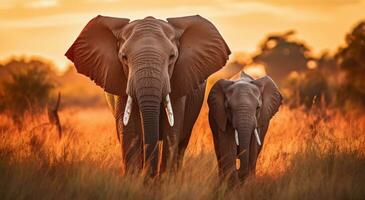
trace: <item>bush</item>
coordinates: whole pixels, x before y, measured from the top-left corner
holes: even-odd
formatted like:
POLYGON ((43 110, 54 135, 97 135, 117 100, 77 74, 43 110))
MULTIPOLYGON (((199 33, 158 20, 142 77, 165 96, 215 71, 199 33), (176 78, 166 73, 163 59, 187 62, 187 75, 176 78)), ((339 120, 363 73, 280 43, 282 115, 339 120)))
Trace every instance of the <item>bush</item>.
POLYGON ((36 112, 44 108, 49 100, 50 94, 54 86, 49 76, 49 71, 44 68, 34 66, 15 72, 9 72, 10 76, 10 79, 2 83, 2 88, 0 102, 0 108, 4 111, 11 113, 13 117, 18 118, 22 116, 26 111, 36 112))
POLYGON ((310 70, 300 73, 294 73, 286 79, 283 85, 283 91, 285 98, 285 102, 292 106, 292 107, 303 106, 306 108, 311 108, 313 104, 319 106, 323 104, 329 105, 331 98, 330 99, 331 93, 329 86, 325 77, 319 70, 310 70))

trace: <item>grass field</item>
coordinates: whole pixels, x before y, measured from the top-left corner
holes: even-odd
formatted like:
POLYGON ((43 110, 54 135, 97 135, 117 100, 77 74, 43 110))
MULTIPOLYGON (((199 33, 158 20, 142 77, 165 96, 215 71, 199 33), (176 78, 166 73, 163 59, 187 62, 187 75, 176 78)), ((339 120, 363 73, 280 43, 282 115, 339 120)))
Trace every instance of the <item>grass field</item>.
POLYGON ((229 188, 224 184, 218 186, 216 162, 212 146, 211 134, 206 120, 207 111, 205 106, 196 125, 182 169, 176 174, 164 174, 159 181, 152 182, 137 174, 122 175, 120 147, 116 135, 113 118, 107 109, 83 109, 69 108, 59 112, 64 131, 63 137, 59 140, 56 129, 47 124, 47 115, 43 114, 35 116, 29 115, 25 118, 25 126, 20 130, 13 125, 11 120, 4 115, 0 115, 0 199, 225 199, 229 198, 234 199, 365 199, 365 116, 353 113, 343 115, 335 110, 315 111, 305 112, 300 109, 290 109, 283 106, 273 119, 261 154, 258 161, 257 176, 248 180, 244 185, 236 188, 229 188))

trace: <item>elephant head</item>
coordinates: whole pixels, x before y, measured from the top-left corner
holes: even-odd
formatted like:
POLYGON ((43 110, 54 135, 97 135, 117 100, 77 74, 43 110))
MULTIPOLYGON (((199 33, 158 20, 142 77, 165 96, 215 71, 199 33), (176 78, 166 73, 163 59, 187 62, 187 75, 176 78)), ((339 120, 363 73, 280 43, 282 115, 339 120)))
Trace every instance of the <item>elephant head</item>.
POLYGON ((230 54, 230 50, 214 25, 207 20, 197 15, 184 17, 170 18, 165 21, 150 17, 130 22, 130 19, 97 16, 88 23, 66 54, 67 58, 74 62, 78 72, 87 76, 108 93, 115 95, 126 97, 127 101, 123 119, 124 126, 128 124, 130 113, 139 111, 132 111, 132 104, 136 103, 139 109, 143 133, 144 148, 144 168, 148 168, 151 175, 157 173, 158 153, 156 149, 159 136, 160 106, 164 105, 170 126, 174 126, 174 116, 171 101, 187 94, 193 90, 211 74, 224 66, 230 54))
MULTIPOLYGON (((263 142, 269 125, 269 121, 278 110, 279 106, 281 105, 282 97, 276 85, 270 77, 266 76, 262 78, 255 80, 246 75, 239 80, 235 81, 220 79, 213 87, 208 98, 209 114, 212 119, 210 122, 217 130, 212 131, 216 134, 224 134, 232 140, 236 140, 236 144, 238 149, 234 149, 240 161, 240 167, 238 171, 238 176, 243 180, 252 172, 254 172, 257 158, 263 142)), ((226 151, 232 151, 231 148, 226 151)))

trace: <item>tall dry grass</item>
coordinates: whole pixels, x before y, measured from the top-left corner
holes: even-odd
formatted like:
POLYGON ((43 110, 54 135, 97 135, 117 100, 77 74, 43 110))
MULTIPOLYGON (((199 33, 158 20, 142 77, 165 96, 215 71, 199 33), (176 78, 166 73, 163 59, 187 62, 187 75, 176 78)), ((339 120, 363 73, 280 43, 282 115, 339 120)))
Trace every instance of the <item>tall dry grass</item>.
POLYGON ((47 115, 29 116, 25 118, 23 130, 17 129, 5 115, 0 115, 0 199, 229 199, 365 199, 365 116, 349 113, 344 115, 334 110, 315 111, 305 112, 300 109, 291 110, 283 106, 273 119, 261 154, 258 161, 257 176, 248 180, 244 185, 236 188, 228 188, 226 184, 218 185, 216 164, 209 127, 206 120, 207 111, 204 107, 194 131, 182 169, 177 174, 164 174, 159 181, 152 182, 137 174, 127 174, 122 177, 120 146, 117 139, 112 115, 105 109, 91 109, 87 110, 67 109, 62 111, 60 115, 64 130, 64 136, 59 140, 56 129, 45 123, 47 119, 47 115))

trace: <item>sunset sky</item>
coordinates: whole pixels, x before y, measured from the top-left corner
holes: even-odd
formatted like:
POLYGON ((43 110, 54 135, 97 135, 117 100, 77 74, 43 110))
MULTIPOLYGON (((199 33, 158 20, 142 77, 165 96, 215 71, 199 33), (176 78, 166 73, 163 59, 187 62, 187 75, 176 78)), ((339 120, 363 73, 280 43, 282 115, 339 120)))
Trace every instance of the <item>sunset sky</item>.
POLYGON ((170 17, 198 14, 212 21, 218 28, 233 52, 244 51, 250 53, 255 51, 259 42, 269 33, 276 32, 283 32, 290 29, 297 30, 297 38, 305 40, 316 54, 324 50, 334 51, 340 45, 344 45, 344 35, 348 32, 361 20, 365 20, 365 0, 236 0, 191 0, 185 1, 159 0, 107 0, 101 1, 93 0, 0 0, 0 61, 12 55, 37 55, 53 60, 60 68, 64 68, 67 63, 64 53, 74 40, 84 26, 90 19, 99 14, 134 19, 142 18, 148 15, 163 19, 170 17))

